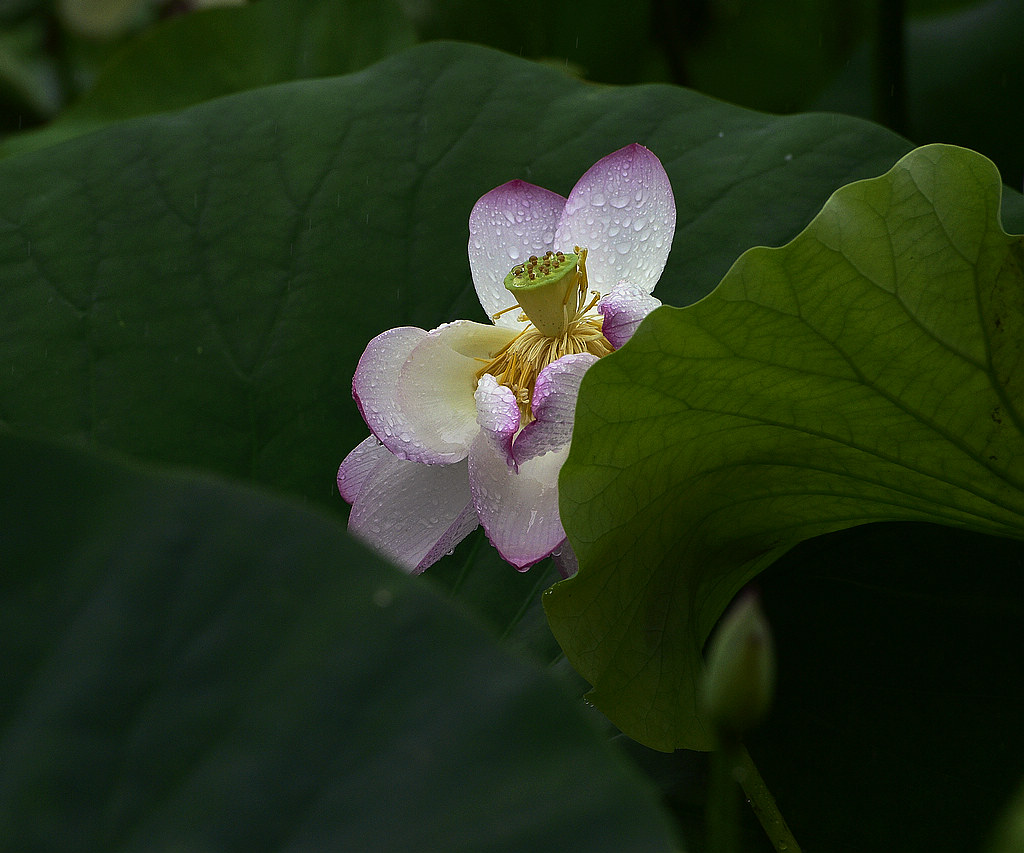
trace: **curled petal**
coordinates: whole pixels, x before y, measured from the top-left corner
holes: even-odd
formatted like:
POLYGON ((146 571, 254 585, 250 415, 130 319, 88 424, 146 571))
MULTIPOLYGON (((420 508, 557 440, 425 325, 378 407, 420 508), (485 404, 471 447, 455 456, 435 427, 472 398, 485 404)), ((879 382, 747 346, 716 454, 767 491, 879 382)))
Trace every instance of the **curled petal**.
MULTIPOLYGON (((488 317, 517 303, 504 286, 504 279, 513 266, 552 248, 557 223, 567 200, 556 193, 520 180, 513 180, 488 192, 478 200, 470 214, 468 251, 472 277, 479 300, 488 317)), ((524 327, 517 321, 518 311, 510 311, 494 321, 497 325, 519 330, 524 327)))
POLYGON ((522 571, 552 553, 566 537, 559 518, 557 480, 560 469, 568 453, 568 448, 530 460, 519 466, 518 473, 509 467, 505 458, 491 440, 482 432, 474 441, 469 454, 470 486, 477 514, 491 542, 506 561, 522 571))
POLYGON ((430 464, 450 464, 465 458, 472 440, 478 430, 473 393, 480 364, 511 339, 514 333, 493 326, 458 320, 428 333, 411 326, 386 331, 372 340, 359 361, 353 381, 353 395, 370 430, 389 450, 401 459, 430 464))
POLYGON ((520 464, 547 453, 568 448, 572 435, 576 402, 580 383, 587 369, 596 361, 597 357, 588 353, 565 355, 544 368, 538 376, 534 389, 531 406, 535 419, 523 429, 512 446, 512 454, 516 463, 520 464))
POLYGON ((450 551, 478 525, 468 481, 468 463, 464 461, 450 465, 426 465, 399 459, 371 437, 353 450, 339 468, 338 477, 339 489, 343 497, 355 496, 349 519, 349 529, 353 534, 409 572, 418 574, 450 551))
POLYGON ((555 246, 562 251, 577 245, 588 248, 587 266, 590 284, 599 291, 606 292, 618 281, 627 280, 651 293, 665 266, 675 231, 676 213, 670 181, 658 157, 640 144, 632 144, 601 159, 584 174, 570 193, 555 238, 555 246))
POLYGON ((622 281, 598 301, 597 310, 604 318, 602 330, 606 338, 616 350, 630 339, 642 320, 652 311, 663 303, 638 285, 622 281))
POLYGON ((484 434, 491 438, 495 445, 504 455, 509 466, 515 465, 512 453, 512 439, 519 428, 520 420, 520 410, 514 393, 510 388, 500 385, 492 375, 484 374, 480 379, 475 395, 477 407, 477 420, 484 434))
POLYGON ((353 377, 352 393, 361 415, 373 434, 383 441, 386 434, 392 433, 396 418, 391 413, 398 409, 394 396, 402 367, 414 348, 427 337, 427 331, 413 327, 400 327, 385 331, 371 340, 362 354, 353 377))
POLYGON ((337 487, 342 498, 350 504, 355 503, 363 489, 365 483, 375 472, 390 453, 374 435, 370 435, 346 456, 339 468, 337 476, 337 487))

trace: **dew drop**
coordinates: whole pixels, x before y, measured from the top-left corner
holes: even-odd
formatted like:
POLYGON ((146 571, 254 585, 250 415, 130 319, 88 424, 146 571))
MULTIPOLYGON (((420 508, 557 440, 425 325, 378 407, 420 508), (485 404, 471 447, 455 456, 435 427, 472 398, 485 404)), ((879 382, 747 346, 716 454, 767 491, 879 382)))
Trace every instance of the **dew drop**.
POLYGON ((605 198, 602 192, 596 191, 590 196, 590 203, 594 206, 599 207, 605 205, 605 198))
POLYGON ((629 204, 629 200, 627 197, 620 196, 613 198, 609 202, 612 207, 617 209, 621 209, 625 207, 629 204))

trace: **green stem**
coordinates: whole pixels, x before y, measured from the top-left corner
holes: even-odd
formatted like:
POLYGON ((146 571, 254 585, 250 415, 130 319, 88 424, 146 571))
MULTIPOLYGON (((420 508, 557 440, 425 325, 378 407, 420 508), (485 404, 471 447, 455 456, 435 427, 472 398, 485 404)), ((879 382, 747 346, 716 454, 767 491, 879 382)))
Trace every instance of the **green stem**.
POLYGON ((708 853, 738 853, 740 810, 740 803, 737 773, 741 767, 741 746, 724 746, 710 754, 710 775, 706 817, 708 853))
POLYGON ((774 798, 764 781, 746 748, 741 745, 735 749, 736 761, 735 770, 736 776, 755 814, 778 853, 800 853, 800 848, 780 811, 774 798))

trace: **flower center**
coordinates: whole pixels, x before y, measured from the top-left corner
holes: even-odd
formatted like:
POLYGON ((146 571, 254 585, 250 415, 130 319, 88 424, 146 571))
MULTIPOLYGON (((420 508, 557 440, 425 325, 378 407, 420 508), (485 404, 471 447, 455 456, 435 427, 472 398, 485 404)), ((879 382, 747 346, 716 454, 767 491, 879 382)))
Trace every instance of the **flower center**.
MULTIPOLYGON (((512 389, 516 396, 524 425, 533 419, 530 403, 538 375, 547 365, 568 354, 590 353, 600 358, 613 350, 602 331, 603 316, 589 313, 601 296, 594 291, 589 300, 586 266, 587 248, 574 247, 574 253, 548 252, 542 257, 532 256, 526 263, 515 266, 505 278, 505 287, 510 291, 525 314, 519 320, 528 321, 527 327, 493 356, 476 374, 478 380, 485 372, 493 375, 498 383, 512 389)), ((494 315, 494 319, 515 306, 494 315)))

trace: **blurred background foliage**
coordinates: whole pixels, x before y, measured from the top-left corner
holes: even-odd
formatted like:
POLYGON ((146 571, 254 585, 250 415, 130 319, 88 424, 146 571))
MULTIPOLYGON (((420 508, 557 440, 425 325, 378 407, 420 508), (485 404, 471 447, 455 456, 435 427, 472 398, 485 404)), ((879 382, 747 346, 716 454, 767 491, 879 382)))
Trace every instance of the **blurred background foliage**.
POLYGON ((52 141, 130 115, 169 109, 234 91, 291 79, 345 74, 417 41, 451 39, 476 42, 549 64, 594 83, 627 84, 669 81, 739 105, 775 113, 828 110, 869 118, 900 133, 915 143, 948 142, 977 149, 996 161, 1007 184, 1019 189, 1024 179, 1024 149, 1018 144, 1024 125, 1018 97, 1024 86, 1024 2, 1020 0, 755 0, 638 0, 627 7, 617 0, 560 3, 549 0, 372 0, 257 0, 244 10, 245 0, 0 0, 0 133, 9 136, 62 119, 63 131, 28 143, 6 140, 3 153, 52 141), (211 51, 201 59, 182 47, 198 34, 211 51), (174 98, 160 92, 174 82, 174 98), (157 69, 162 80, 142 69, 157 69))

